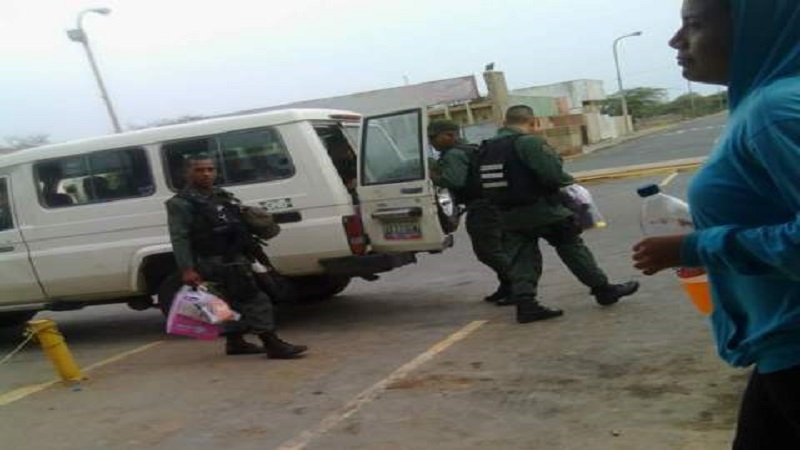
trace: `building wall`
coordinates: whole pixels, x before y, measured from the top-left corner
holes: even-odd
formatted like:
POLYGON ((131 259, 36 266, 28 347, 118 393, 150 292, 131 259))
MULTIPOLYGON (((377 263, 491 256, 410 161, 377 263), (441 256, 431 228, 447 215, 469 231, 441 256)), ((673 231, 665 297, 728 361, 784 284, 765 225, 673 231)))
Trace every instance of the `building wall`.
POLYGON ((562 106, 565 100, 551 97, 539 97, 523 95, 510 95, 509 100, 510 106, 519 105, 525 105, 531 107, 536 115, 539 117, 548 117, 560 115, 564 113, 562 106))
POLYGON ((469 102, 465 104, 454 106, 442 106, 433 108, 428 110, 428 115, 430 120, 443 119, 450 119, 463 126, 484 123, 494 123, 494 112, 492 103, 487 101, 481 101, 475 103, 469 102))
POLYGON ((535 133, 547 141, 550 146, 557 150, 560 155, 565 156, 579 154, 583 152, 584 140, 584 127, 575 125, 571 125, 542 130, 535 133))
POLYGON ((479 93, 475 77, 471 75, 462 77, 427 82, 405 86, 395 87, 334 97, 295 102, 281 105, 236 112, 214 117, 222 117, 258 113, 280 109, 293 108, 327 108, 347 110, 366 115, 380 114, 405 109, 425 107, 433 105, 450 104, 473 100, 479 98, 479 93))
POLYGON ((601 101, 607 98, 602 81, 596 80, 576 80, 566 82, 548 85, 525 88, 513 90, 510 94, 515 95, 555 97, 562 97, 567 99, 568 103, 569 113, 581 112, 585 103, 601 101))

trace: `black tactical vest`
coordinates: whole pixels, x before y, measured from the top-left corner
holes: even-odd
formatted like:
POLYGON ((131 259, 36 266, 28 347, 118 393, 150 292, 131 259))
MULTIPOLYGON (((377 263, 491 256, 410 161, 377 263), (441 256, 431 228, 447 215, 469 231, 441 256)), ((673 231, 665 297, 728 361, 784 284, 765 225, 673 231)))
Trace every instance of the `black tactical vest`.
POLYGON ((185 190, 180 192, 178 196, 188 201, 192 207, 192 218, 190 228, 190 237, 192 249, 197 256, 206 257, 224 257, 231 260, 236 256, 242 254, 249 245, 250 236, 242 220, 238 202, 233 195, 223 191, 215 191, 214 195, 210 197, 204 196, 192 190, 185 190))
POLYGON ((451 192, 457 204, 467 205, 480 198, 481 194, 480 185, 474 182, 475 176, 477 172, 479 149, 478 145, 459 143, 452 149, 446 151, 460 150, 464 152, 468 159, 467 175, 464 187, 460 189, 451 192))
POLYGON ((519 156, 516 147, 517 140, 524 135, 512 135, 506 137, 488 140, 481 143, 477 176, 479 180, 482 197, 494 204, 505 209, 535 204, 543 197, 543 190, 533 171, 528 168, 519 156))

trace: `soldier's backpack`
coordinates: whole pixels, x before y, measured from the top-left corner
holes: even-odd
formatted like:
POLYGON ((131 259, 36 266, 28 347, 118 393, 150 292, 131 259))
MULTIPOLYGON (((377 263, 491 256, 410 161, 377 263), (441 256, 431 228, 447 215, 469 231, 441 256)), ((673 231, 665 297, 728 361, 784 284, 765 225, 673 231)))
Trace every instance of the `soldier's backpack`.
POLYGON ((279 235, 281 231, 280 225, 276 222, 273 215, 265 208, 254 206, 240 206, 242 220, 248 229, 252 234, 265 241, 269 240, 279 235))

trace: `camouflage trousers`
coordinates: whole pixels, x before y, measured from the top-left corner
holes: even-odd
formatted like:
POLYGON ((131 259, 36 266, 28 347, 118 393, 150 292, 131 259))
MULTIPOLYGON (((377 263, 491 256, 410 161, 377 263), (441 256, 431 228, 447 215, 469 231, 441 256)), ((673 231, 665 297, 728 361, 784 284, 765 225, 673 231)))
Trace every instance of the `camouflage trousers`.
POLYGON ((242 320, 227 325, 223 333, 228 335, 233 334, 274 332, 275 328, 274 308, 270 297, 260 289, 253 274, 250 262, 245 259, 238 259, 231 262, 224 262, 224 258, 220 257, 202 258, 198 262, 198 271, 205 281, 211 283, 214 288, 230 306, 234 310, 242 315, 242 320))

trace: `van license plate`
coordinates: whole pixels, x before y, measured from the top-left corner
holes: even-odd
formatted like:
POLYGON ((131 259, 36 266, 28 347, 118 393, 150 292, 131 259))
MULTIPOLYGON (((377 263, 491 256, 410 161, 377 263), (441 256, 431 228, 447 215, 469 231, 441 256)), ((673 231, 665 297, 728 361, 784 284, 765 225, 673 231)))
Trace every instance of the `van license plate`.
POLYGON ((384 224, 384 236, 386 240, 391 240, 395 241, 402 240, 416 240, 422 238, 422 231, 419 222, 396 222, 392 223, 388 223, 384 224))

